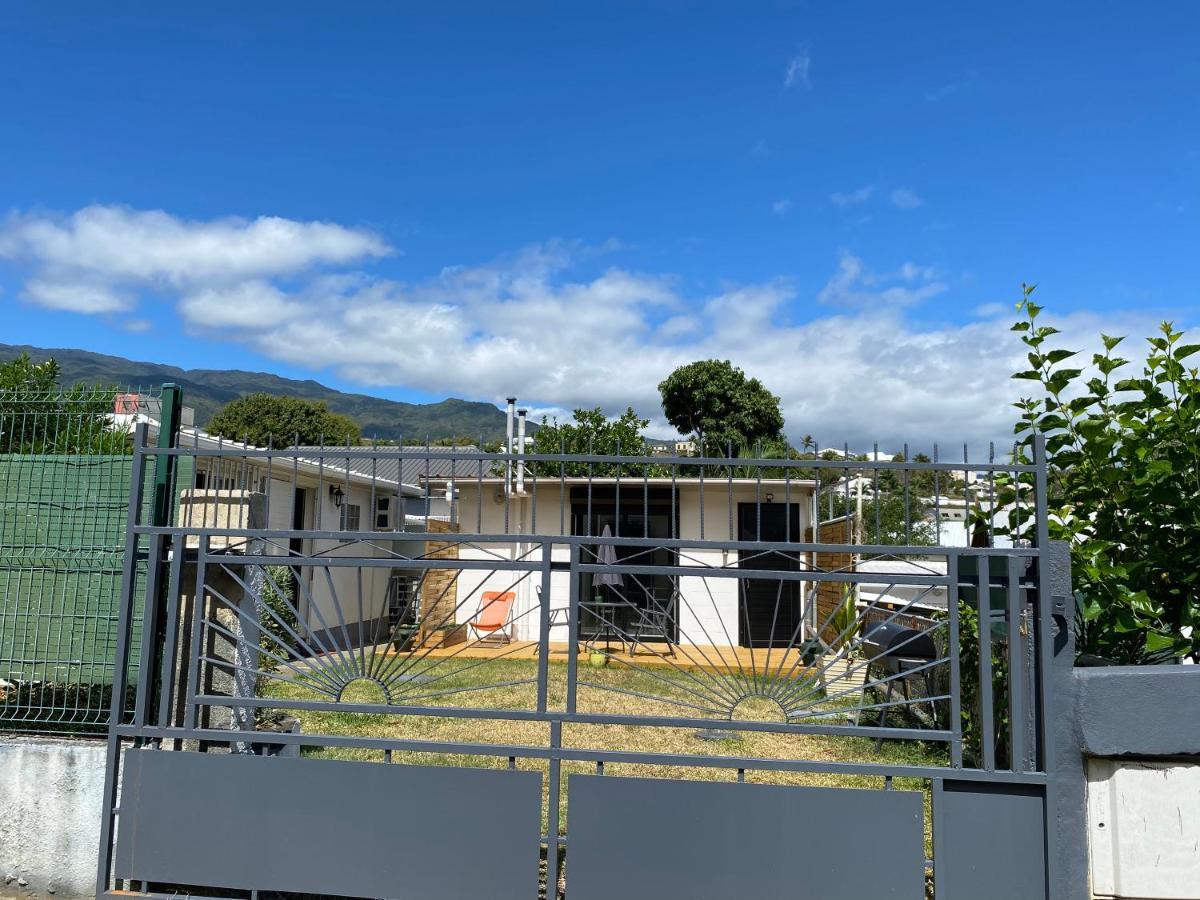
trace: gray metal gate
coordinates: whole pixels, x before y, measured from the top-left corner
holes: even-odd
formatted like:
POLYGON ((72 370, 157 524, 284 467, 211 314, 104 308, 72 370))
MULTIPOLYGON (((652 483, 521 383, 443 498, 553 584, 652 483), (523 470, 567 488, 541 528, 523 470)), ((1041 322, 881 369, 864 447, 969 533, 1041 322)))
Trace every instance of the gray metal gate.
POLYGON ((169 524, 147 524, 137 495, 131 504, 118 673, 141 666, 132 716, 113 708, 98 894, 440 898, 773 897, 1009 900, 1055 895, 1050 675, 1061 613, 1046 597, 1045 460, 1040 441, 1033 462, 956 462, 484 453, 472 448, 256 448, 193 437, 191 446, 151 448, 139 432, 131 484, 141 486, 153 460, 172 460, 169 524), (992 547, 950 546, 950 532, 972 520, 992 547), (131 647, 131 622, 146 621, 131 647), (145 586, 131 576, 146 561, 145 586))

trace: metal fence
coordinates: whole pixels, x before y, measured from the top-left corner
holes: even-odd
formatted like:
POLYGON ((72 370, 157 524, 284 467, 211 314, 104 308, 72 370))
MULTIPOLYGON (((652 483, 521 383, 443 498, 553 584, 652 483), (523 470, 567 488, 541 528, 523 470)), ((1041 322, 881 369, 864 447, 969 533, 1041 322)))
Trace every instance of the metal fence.
MULTIPOLYGON (((118 607, 131 492, 132 422, 140 416, 161 415, 162 390, 81 387, 51 391, 13 388, 0 391, 0 730, 103 733, 107 728, 113 682, 118 607)), ((144 583, 145 564, 135 567, 136 584, 144 583)))
POLYGON ((1055 625, 1042 593, 1046 558, 1044 448, 1037 441, 1032 459, 973 462, 534 454, 382 447, 263 449, 185 434, 178 448, 151 448, 139 432, 132 484, 142 485, 153 468, 167 477, 173 513, 155 525, 134 492, 117 647, 119 675, 133 659, 154 674, 135 683, 133 716, 112 718, 98 892, 256 896, 265 891, 353 896, 538 897, 782 896, 802 884, 813 897, 910 897, 1045 897, 1056 838, 1047 826, 1052 709, 1045 687, 1055 625), (947 494, 962 502, 978 547, 917 541, 947 494), (981 853, 1012 862, 980 884, 981 853), (1017 539, 1004 541, 1002 522, 1021 523, 1017 539), (865 865, 863 834, 876 835, 865 865), (146 560, 145 584, 132 574, 146 560))

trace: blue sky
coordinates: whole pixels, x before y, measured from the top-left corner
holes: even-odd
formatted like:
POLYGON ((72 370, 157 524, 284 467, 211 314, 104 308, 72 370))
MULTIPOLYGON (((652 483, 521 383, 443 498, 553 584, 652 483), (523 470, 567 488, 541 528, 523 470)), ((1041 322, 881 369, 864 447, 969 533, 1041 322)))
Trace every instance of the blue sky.
POLYGON ((675 363, 702 356, 729 356, 782 396, 790 430, 835 443, 934 434, 947 441, 1004 436, 1014 387, 1005 380, 1019 350, 1004 330, 1022 280, 1032 281, 1078 347, 1101 327, 1139 334, 1165 316, 1186 324, 1196 320, 1200 185, 1200 7, 1180 1, 1147 8, 1122 3, 562 4, 320 4, 295 2, 178 6, 23 3, 9 7, 0 41, 0 300, 3 342, 77 347, 192 367, 262 369, 407 400, 462 396, 495 401, 514 391, 540 412, 594 404, 656 416, 655 385, 675 363))

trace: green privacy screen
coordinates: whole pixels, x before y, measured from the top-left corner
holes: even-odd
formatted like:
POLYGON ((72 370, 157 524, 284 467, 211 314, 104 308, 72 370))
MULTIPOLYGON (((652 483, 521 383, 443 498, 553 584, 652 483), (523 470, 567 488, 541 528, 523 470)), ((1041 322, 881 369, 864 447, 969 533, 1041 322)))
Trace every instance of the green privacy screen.
POLYGON ((65 455, 0 453, 0 680, 0 727, 75 731, 104 730, 108 718, 125 539, 126 514, 130 495, 131 455, 65 455))

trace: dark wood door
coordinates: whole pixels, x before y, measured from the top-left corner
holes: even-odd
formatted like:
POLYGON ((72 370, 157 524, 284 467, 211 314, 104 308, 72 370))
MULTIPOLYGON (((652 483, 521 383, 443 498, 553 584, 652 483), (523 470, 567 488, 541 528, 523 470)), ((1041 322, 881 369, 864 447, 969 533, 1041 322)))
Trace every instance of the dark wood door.
MULTIPOLYGON (((771 579, 739 579, 739 644, 748 647, 786 646, 796 641, 801 618, 801 582, 771 579)), ((776 543, 801 541, 800 505, 780 503, 740 503, 738 507, 738 540, 776 543)), ((767 551, 744 550, 739 553, 739 567, 760 570, 799 571, 801 555, 784 551, 767 551)))

